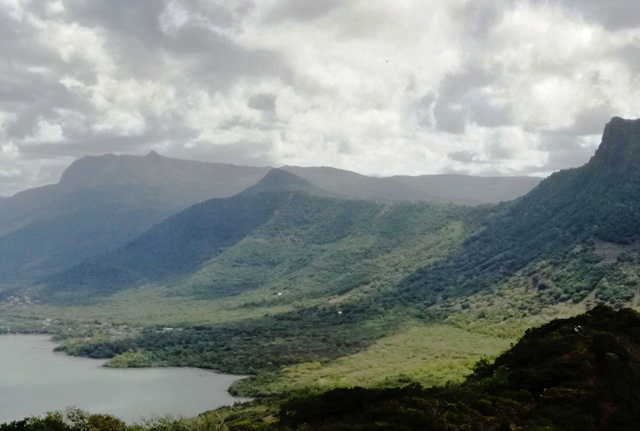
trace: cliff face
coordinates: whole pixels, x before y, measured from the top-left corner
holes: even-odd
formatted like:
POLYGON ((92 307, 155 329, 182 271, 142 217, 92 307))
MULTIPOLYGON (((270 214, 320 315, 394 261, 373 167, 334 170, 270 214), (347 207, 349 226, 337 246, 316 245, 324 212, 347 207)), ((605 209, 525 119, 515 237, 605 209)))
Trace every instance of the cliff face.
POLYGON ((557 172, 545 180, 535 189, 521 200, 513 209, 514 216, 533 220, 540 225, 548 224, 564 231, 572 231, 583 237, 593 236, 606 241, 621 243, 630 243, 640 239, 640 120, 627 120, 615 117, 605 127, 601 144, 592 158, 584 167, 557 172))
POLYGON ((615 173, 618 175, 626 174, 636 177, 640 176, 640 119, 632 120, 627 120, 617 117, 613 117, 605 127, 601 144, 592 159, 590 160, 589 165, 595 165, 606 173, 615 173))

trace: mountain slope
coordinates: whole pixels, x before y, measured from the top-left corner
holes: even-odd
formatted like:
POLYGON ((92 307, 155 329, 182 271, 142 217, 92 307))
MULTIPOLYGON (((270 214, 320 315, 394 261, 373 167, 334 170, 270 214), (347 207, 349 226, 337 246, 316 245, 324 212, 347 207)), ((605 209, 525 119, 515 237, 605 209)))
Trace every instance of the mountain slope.
POLYGON ((640 316, 629 308, 616 312, 605 307, 598 307, 587 313, 569 319, 557 320, 528 332, 518 343, 490 364, 486 362, 478 364, 476 371, 464 384, 427 389, 415 385, 390 389, 337 389, 323 394, 294 399, 285 403, 280 412, 280 423, 266 429, 356 430, 375 429, 432 430, 495 430, 502 429, 583 431, 588 430, 635 430, 640 419, 640 397, 636 389, 640 380, 640 347, 638 336, 640 329, 640 316))
MULTIPOLYGON (((313 184, 283 170, 274 170, 259 183, 231 200, 207 204, 200 215, 185 213, 180 225, 206 226, 214 232, 218 223, 233 225, 232 217, 245 217, 243 208, 250 208, 250 199, 272 199, 274 204, 265 217, 220 249, 214 234, 171 233, 171 224, 163 225, 167 235, 151 240, 162 231, 158 227, 141 242, 126 247, 127 252, 105 268, 94 274, 95 265, 49 280, 50 286, 88 286, 104 279, 109 284, 122 275, 121 286, 144 281, 159 281, 172 274, 181 280, 174 282, 181 292, 206 297, 235 294, 260 288, 269 290, 311 285, 313 289, 297 288, 297 297, 342 293, 369 285, 384 272, 376 269, 401 256, 410 263, 403 270, 383 278, 388 287, 370 291, 367 301, 408 306, 431 306, 449 297, 470 295, 487 289, 515 276, 530 277, 534 290, 552 290, 548 299, 581 301, 607 278, 608 282, 596 295, 601 300, 628 298, 635 270, 623 261, 605 265, 593 265, 600 260, 596 242, 624 246, 635 242, 640 234, 640 184, 636 156, 640 151, 640 122, 614 118, 605 128, 602 145, 587 165, 553 174, 523 198, 494 207, 475 210, 435 205, 394 205, 371 202, 343 200, 313 195, 322 193, 313 184), (461 222, 460 241, 483 222, 480 232, 466 239, 461 247, 444 247, 439 260, 424 250, 425 258, 407 257, 404 253, 416 244, 411 241, 455 223, 461 222), (269 198, 256 198, 265 193, 280 193, 269 198), (193 239, 179 244, 180 235, 193 239), (236 201, 246 201, 245 206, 234 207, 236 201), (227 213, 221 209, 226 205, 232 205, 227 213), (204 238, 201 244, 196 241, 198 234, 204 238), (115 268, 125 271, 117 277, 115 268), (154 247, 142 245, 150 240, 154 247), (608 289, 619 292, 602 293, 608 289)), ((636 259, 632 254, 621 259, 636 259)))
MULTIPOLYGON (((545 179, 532 191, 516 201, 503 205, 481 233, 468 240, 458 255, 443 264, 426 267, 406 279, 401 285, 401 296, 407 301, 423 301, 433 303, 437 295, 442 293, 466 295, 486 288, 528 267, 535 273, 534 262, 544 260, 556 261, 555 272, 572 265, 581 267, 572 275, 579 278, 570 286, 576 299, 585 297, 605 275, 604 271, 615 271, 610 274, 615 276, 616 266, 593 267, 603 256, 598 256, 597 243, 612 244, 610 248, 622 250, 622 246, 633 244, 640 238, 640 121, 614 118, 606 125, 601 145, 589 162, 582 167, 558 172, 545 179), (458 278, 455 285, 449 282, 453 273, 458 278)), ((632 261, 637 253, 630 250, 632 261)))
POLYGON ((257 197, 241 195, 223 200, 215 199, 193 206, 159 224, 143 235, 107 256, 95 258, 70 269, 60 274, 46 278, 45 282, 52 290, 61 290, 92 289, 95 294, 108 294, 125 286, 151 280, 161 280, 170 276, 175 277, 197 269, 202 262, 216 255, 226 248, 240 241, 254 229, 266 222, 288 196, 284 195, 261 194, 257 197))
POLYGON ((44 280, 49 293, 76 292, 97 295, 106 294, 144 282, 155 282, 173 286, 176 293, 209 298, 234 295, 256 289, 278 289, 288 292, 288 300, 348 292, 353 289, 371 284, 380 274, 403 273, 434 256, 446 254, 485 212, 469 207, 420 203, 389 204, 341 199, 309 193, 318 190, 311 183, 283 170, 273 170, 256 185, 233 197, 212 200, 193 206, 159 224, 140 237, 110 255, 96 258, 44 280), (388 256, 390 264, 394 259, 405 259, 402 269, 387 270, 384 265, 383 256, 388 256), (416 251, 425 246, 439 244, 440 248, 420 256, 416 251), (413 253, 410 257, 403 258, 403 253, 413 253))
POLYGON ((64 188, 89 188, 108 185, 124 185, 147 184, 162 188, 176 197, 181 197, 186 201, 195 202, 213 198, 231 196, 258 182, 272 168, 268 167, 250 167, 219 163, 203 162, 175 159, 162 156, 153 151, 144 157, 107 155, 96 157, 85 157, 73 163, 63 174, 58 185, 64 188))
POLYGON ((6 285, 27 283, 39 277, 66 269, 95 255, 107 253, 135 238, 161 220, 197 202, 218 196, 229 196, 255 183, 268 172, 270 168, 249 168, 171 159, 151 153, 144 157, 106 155, 98 157, 88 157, 75 161, 64 173, 59 183, 25 191, 3 200, 0 210, 0 283, 6 285))

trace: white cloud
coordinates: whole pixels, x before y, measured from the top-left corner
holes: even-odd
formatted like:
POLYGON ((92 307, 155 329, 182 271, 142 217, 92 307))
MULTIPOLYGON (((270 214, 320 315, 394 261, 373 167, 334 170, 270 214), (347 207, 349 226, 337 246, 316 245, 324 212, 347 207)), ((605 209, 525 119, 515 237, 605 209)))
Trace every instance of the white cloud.
POLYGON ((24 139, 24 144, 31 144, 54 143, 63 141, 64 139, 62 127, 58 124, 53 124, 42 118, 37 124, 36 130, 34 134, 24 139))
POLYGON ((160 15, 159 20, 160 27, 165 34, 175 34, 189 19, 188 11, 183 7, 179 1, 175 0, 170 0, 167 4, 162 14, 160 15))
POLYGON ((86 27, 74 22, 70 24, 58 21, 49 21, 41 22, 35 21, 35 24, 42 27, 40 32, 42 43, 58 54, 63 61, 68 63, 78 59, 84 67, 89 67, 92 71, 102 73, 114 73, 116 66, 112 57, 105 47, 106 37, 99 29, 86 27))
MULTIPOLYGON (((2 145, 12 145, 16 164, 30 146, 29 155, 51 172, 64 161, 87 153, 114 152, 143 153, 151 147, 183 157, 228 154, 227 162, 253 160, 271 164, 330 165, 370 174, 461 172, 480 174, 542 173, 584 162, 608 116, 636 117, 640 111, 640 49, 640 29, 628 25, 633 8, 625 8, 625 14, 609 13, 605 26, 593 18, 594 2, 582 6, 561 1, 498 0, 494 2, 419 0, 340 1, 282 0, 123 2, 106 8, 102 2, 49 2, 43 9, 28 1, 0 0, 0 26, 19 26, 15 42, 0 47, 0 87, 14 92, 0 95, 2 145), (39 146, 58 145, 38 158, 34 151, 39 146), (24 101, 23 105, 8 102, 13 97, 24 101)), ((23 163, 21 177, 44 181, 44 174, 25 174, 37 164, 23 163)))
POLYGON ((0 12, 4 13, 13 19, 18 21, 22 21, 25 16, 25 7, 27 7, 31 0, 0 0, 0 12))

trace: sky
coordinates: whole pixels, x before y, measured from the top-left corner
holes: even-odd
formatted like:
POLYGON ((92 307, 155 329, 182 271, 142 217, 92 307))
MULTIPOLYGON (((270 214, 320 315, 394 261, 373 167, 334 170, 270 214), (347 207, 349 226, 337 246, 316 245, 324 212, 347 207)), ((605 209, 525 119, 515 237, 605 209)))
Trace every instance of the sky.
POLYGON ((413 0, 0 0, 0 195, 8 196, 25 189, 57 181, 65 167, 79 157, 109 153, 143 155, 153 150, 168 157, 257 166, 331 166, 371 175, 458 173, 477 175, 547 175, 554 171, 584 164, 593 154, 610 117, 640 117, 640 10, 633 0, 413 0))

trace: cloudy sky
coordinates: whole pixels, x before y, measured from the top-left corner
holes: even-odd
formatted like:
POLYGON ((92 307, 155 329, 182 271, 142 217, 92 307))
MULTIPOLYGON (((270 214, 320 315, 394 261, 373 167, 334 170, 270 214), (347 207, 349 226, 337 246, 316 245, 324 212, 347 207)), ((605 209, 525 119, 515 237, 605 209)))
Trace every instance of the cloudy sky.
POLYGON ((153 150, 170 157, 251 165, 328 165, 374 175, 441 173, 453 172, 484 175, 542 175, 586 162, 597 147, 604 124, 613 116, 640 118, 640 9, 633 0, 491 0, 0 0, 0 195, 9 195, 24 189, 57 181, 63 169, 76 158, 107 153, 143 155, 153 150))

